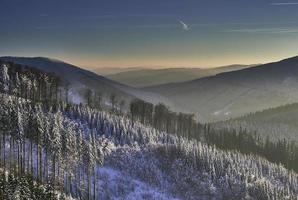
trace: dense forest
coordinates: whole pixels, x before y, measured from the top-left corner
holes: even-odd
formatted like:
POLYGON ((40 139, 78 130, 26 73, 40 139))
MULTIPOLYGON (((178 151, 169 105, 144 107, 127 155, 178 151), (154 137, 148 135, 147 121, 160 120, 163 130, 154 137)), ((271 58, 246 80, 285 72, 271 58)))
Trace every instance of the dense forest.
POLYGON ((50 184, 52 188, 48 190, 63 191, 66 195, 81 199, 112 199, 116 193, 120 198, 127 199, 126 192, 134 189, 122 186, 127 182, 122 183, 121 189, 104 190, 104 186, 100 171, 103 166, 113 167, 160 189, 162 188, 176 197, 184 199, 228 199, 296 199, 298 192, 298 177, 296 173, 257 156, 261 155, 273 162, 282 163, 289 169, 295 169, 297 155, 293 154, 294 161, 287 153, 298 150, 286 143, 274 143, 268 140, 263 144, 257 135, 253 136, 246 132, 212 131, 209 127, 196 122, 193 115, 172 112, 163 104, 154 105, 137 99, 130 103, 130 110, 127 114, 121 108, 124 102, 117 100, 116 95, 111 95, 109 110, 103 109, 96 99, 100 99, 100 94, 95 94, 91 91, 86 91, 86 104, 75 105, 67 101, 67 84, 50 74, 27 67, 16 65, 12 63, 2 63, 0 71, 0 85, 1 89, 0 102, 0 134, 1 138, 0 147, 0 157, 1 169, 12 174, 7 182, 11 182, 15 195, 17 180, 23 180, 24 176, 29 177, 27 186, 33 180, 39 184, 50 184), (277 155, 269 152, 278 151, 277 155))
POLYGON ((196 121, 193 114, 177 113, 170 110, 163 104, 154 105, 140 100, 135 100, 130 105, 130 110, 132 122, 137 120, 143 123, 151 126, 161 131, 192 139, 196 139, 224 150, 235 150, 245 154, 253 154, 262 156, 271 161, 278 164, 281 163, 288 169, 298 171, 298 144, 294 141, 290 141, 285 138, 276 140, 277 139, 271 139, 267 134, 267 137, 263 137, 255 131, 253 132, 243 128, 228 128, 224 127, 218 128, 212 124, 203 125, 196 121))
POLYGON ((298 114, 297 116, 298 108, 298 103, 292 103, 294 104, 289 104, 252 113, 247 114, 241 117, 215 123, 211 125, 216 129, 237 129, 235 130, 245 129, 251 132, 257 132, 261 137, 265 139, 268 137, 273 140, 276 141, 285 139, 289 141, 293 141, 297 142, 298 140, 297 134, 298 124, 298 114))

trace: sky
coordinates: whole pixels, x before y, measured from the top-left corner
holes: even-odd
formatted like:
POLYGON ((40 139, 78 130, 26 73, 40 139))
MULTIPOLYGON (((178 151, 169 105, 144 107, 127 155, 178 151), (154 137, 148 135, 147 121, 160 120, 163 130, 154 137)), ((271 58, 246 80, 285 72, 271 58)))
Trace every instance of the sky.
POLYGON ((0 0, 0 56, 41 56, 59 59, 90 69, 106 67, 152 67, 156 68, 175 67, 199 67, 203 68, 233 64, 256 64, 274 61, 289 57, 298 55, 298 1, 264 0, 113 0, 0 0))

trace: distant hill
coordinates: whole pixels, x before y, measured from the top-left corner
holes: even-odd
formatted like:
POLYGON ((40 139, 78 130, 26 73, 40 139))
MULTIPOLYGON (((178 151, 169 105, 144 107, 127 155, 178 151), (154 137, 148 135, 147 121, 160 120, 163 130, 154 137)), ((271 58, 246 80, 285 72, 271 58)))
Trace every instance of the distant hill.
POLYGON ((268 137, 272 140, 277 139, 281 139, 285 138, 291 141, 292 140, 298 142, 298 103, 291 104, 285 105, 279 107, 267 109, 262 111, 254 112, 256 113, 251 113, 241 117, 220 122, 212 124, 212 126, 218 129, 225 128, 233 128, 237 130, 241 129, 245 129, 251 132, 256 132, 265 138, 268 137))
POLYGON ((106 76, 118 73, 125 72, 141 70, 145 69, 146 68, 138 67, 128 67, 130 68, 122 67, 103 67, 99 68, 95 68, 91 70, 99 75, 106 76))
POLYGON ((84 101, 84 91, 88 88, 94 91, 98 91, 102 93, 107 99, 111 93, 117 94, 117 98, 126 100, 127 102, 134 98, 139 98, 152 103, 167 102, 166 100, 159 95, 156 95, 150 92, 144 92, 140 90, 121 84, 98 75, 92 72, 85 70, 73 65, 57 60, 48 58, 40 57, 0 57, 1 60, 12 62, 23 65, 34 67, 38 69, 42 70, 46 72, 52 72, 60 77, 62 81, 67 81, 70 85, 70 99, 75 103, 79 103, 84 101))
POLYGON ((154 69, 149 69, 129 68, 124 71, 116 73, 111 74, 107 74, 106 77, 112 80, 134 87, 144 87, 162 84, 187 81, 204 77, 215 75, 219 73, 238 70, 250 67, 252 65, 232 65, 228 66, 213 68, 203 69, 205 68, 176 68, 154 69))
POLYGON ((277 62, 257 66, 241 70, 222 73, 211 77, 207 77, 186 82, 180 83, 167 84, 151 87, 147 87, 146 90, 164 95, 176 103, 176 108, 199 113, 201 121, 216 121, 231 118, 238 117, 247 113, 254 112, 268 108, 275 107, 289 103, 298 102, 298 57, 294 57, 277 62))

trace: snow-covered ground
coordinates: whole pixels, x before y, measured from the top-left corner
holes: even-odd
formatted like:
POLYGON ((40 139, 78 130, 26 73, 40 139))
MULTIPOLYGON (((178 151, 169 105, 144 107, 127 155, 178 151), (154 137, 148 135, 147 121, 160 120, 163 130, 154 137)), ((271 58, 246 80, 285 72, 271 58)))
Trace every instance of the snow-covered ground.
POLYGON ((157 200, 179 200, 173 197, 165 192, 153 187, 146 183, 139 180, 135 179, 124 173, 118 170, 116 170, 110 167, 102 167, 98 169, 99 177, 99 183, 100 191, 99 193, 100 199, 126 200, 150 200, 148 199, 157 200))
MULTIPOLYGON (((8 118, 13 122, 18 124, 12 135, 16 141, 20 132, 27 141, 37 139, 31 134, 33 120, 36 127, 33 131, 39 130, 39 135, 42 139, 42 147, 48 147, 51 151, 47 159, 42 161, 42 168, 48 164, 49 177, 53 177, 52 164, 60 165, 60 183, 65 183, 65 190, 69 192, 69 184, 75 196, 76 191, 82 191, 84 197, 96 191, 96 199, 124 200, 135 199, 153 200, 157 199, 168 200, 177 198, 189 200, 216 199, 296 199, 298 192, 298 176, 295 172, 287 170, 283 167, 272 163, 260 157, 249 155, 244 155, 237 152, 223 151, 195 140, 191 140, 162 132, 137 122, 133 122, 128 118, 82 106, 70 106, 62 105, 56 110, 42 109, 39 105, 32 109, 27 102, 21 100, 17 103, 9 98, 3 98, 0 109, 3 121, 8 118), (63 178, 62 173, 65 177, 73 175, 71 181, 63 178), (7 109, 16 111, 8 114, 7 109), (104 160, 102 167, 100 159, 104 160), (76 180, 80 180, 79 187, 76 180), (57 155, 53 161, 54 154, 57 155)), ((34 175, 39 171, 46 172, 35 167, 37 158, 36 153, 37 145, 34 145, 33 154, 34 175)), ((6 157, 9 158, 10 145, 6 144, 6 157)), ((26 161, 30 156, 30 150, 26 150, 26 161)), ((45 156, 44 149, 41 153, 43 160, 45 156)), ((8 135, 6 137, 7 143, 11 141, 8 135)), ((14 159, 19 152, 15 151, 14 159)))

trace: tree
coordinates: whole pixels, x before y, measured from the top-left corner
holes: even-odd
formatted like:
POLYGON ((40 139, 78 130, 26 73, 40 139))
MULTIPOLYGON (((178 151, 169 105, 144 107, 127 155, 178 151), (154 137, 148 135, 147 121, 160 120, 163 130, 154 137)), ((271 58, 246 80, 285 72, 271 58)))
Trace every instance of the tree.
POLYGON ((86 89, 85 94, 85 99, 88 106, 92 106, 92 90, 90 89, 86 89))
POLYGON ((65 85, 65 102, 68 103, 69 103, 69 85, 71 84, 67 83, 65 85))
POLYGON ((121 100, 119 104, 119 111, 121 115, 124 111, 125 104, 125 100, 121 100))
POLYGON ((116 95, 112 93, 110 96, 110 101, 112 109, 112 112, 115 113, 116 111, 117 99, 116 95))
POLYGON ((97 92, 95 96, 94 94, 94 100, 93 101, 95 105, 94 105, 97 109, 101 109, 102 107, 101 102, 102 104, 102 94, 99 92, 97 92))
POLYGON ((10 92, 9 91, 9 81, 8 68, 6 64, 1 64, 0 67, 0 91, 6 93, 10 92))

